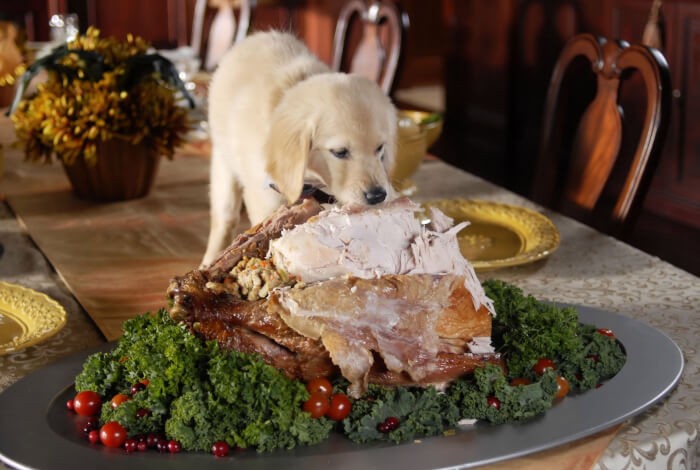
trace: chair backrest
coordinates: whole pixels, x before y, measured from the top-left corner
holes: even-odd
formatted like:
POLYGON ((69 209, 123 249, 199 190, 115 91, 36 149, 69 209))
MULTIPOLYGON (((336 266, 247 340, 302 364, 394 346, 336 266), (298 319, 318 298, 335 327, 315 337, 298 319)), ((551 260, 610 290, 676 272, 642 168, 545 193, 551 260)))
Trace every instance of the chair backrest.
POLYGON ((194 10, 192 32, 190 46, 202 59, 204 69, 210 71, 214 69, 223 55, 231 45, 245 38, 249 31, 255 6, 255 0, 196 0, 194 10))
POLYGON ((332 68, 337 71, 343 70, 362 75, 377 82, 386 94, 391 94, 400 64, 405 31, 409 27, 408 16, 390 1, 378 1, 348 0, 342 9, 337 20, 334 40, 332 68), (360 24, 362 33, 359 43, 352 45, 350 31, 356 20, 360 24), (349 61, 349 68, 343 65, 349 61))
POLYGON ((670 115, 671 90, 668 66, 663 54, 656 49, 617 41, 610 41, 588 34, 581 34, 570 39, 564 47, 555 66, 546 99, 541 149, 534 179, 533 199, 614 235, 623 236, 639 212, 661 152, 670 115), (575 62, 584 58, 596 82, 591 101, 582 106, 583 112, 572 116, 572 102, 587 94, 575 82, 582 74, 566 73, 575 62), (619 99, 625 86, 625 93, 636 92, 630 101, 635 109, 623 110, 619 99), (569 94, 562 92, 566 76, 569 94), (624 85, 632 80, 638 86, 624 85))

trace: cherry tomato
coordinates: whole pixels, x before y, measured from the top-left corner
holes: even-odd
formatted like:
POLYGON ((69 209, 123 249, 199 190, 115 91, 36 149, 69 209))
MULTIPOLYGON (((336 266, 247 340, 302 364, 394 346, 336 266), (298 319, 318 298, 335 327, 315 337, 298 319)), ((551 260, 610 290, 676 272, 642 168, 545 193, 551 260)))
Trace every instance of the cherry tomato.
POLYGON ((306 388, 309 394, 320 393, 328 397, 332 396, 333 389, 332 385, 327 379, 323 378, 315 378, 310 381, 306 384, 306 388))
POLYGON ((110 421, 102 426, 100 430, 100 439, 103 445, 112 448, 119 448, 127 441, 127 433, 122 425, 115 421, 110 421))
POLYGON ((529 379, 522 377, 518 378, 514 378, 510 383, 511 386, 521 386, 530 384, 531 382, 529 379))
POLYGON ((325 416, 329 409, 329 401, 327 396, 321 393, 318 392, 311 394, 308 400, 304 402, 303 406, 303 410, 311 414, 312 418, 319 418, 325 416))
POLYGON ((116 408, 122 404, 130 399, 130 397, 124 394, 118 393, 113 397, 111 401, 111 405, 113 409, 116 408))
POLYGON ((350 412, 352 407, 351 403, 349 399, 346 395, 342 394, 333 394, 330 399, 330 403, 329 408, 326 413, 326 417, 336 421, 340 421, 344 419, 348 416, 350 412))
POLYGON ((501 405, 500 401, 497 397, 493 396, 488 396, 487 399, 487 403, 489 407, 492 407, 496 409, 496 410, 500 409, 501 405))
POLYGON ((213 455, 217 457, 224 457, 228 455, 229 451, 229 445, 224 441, 216 441, 212 446, 211 450, 213 455))
POLYGON ((599 334, 610 337, 611 338, 615 338, 615 335, 613 331, 609 329, 605 328, 601 328, 596 330, 599 334))
POLYGON ((545 374, 549 370, 554 370, 555 368, 554 362, 547 358, 540 358, 537 362, 532 369, 536 374, 540 376, 545 374))
POLYGON ((556 400, 559 400, 565 397, 569 393, 570 389, 569 383, 567 379, 562 376, 557 376, 556 380, 557 384, 557 391, 555 397, 556 400))
POLYGON ((102 402, 99 394, 93 391, 82 391, 77 394, 73 400, 74 411, 81 416, 96 416, 100 411, 102 402))

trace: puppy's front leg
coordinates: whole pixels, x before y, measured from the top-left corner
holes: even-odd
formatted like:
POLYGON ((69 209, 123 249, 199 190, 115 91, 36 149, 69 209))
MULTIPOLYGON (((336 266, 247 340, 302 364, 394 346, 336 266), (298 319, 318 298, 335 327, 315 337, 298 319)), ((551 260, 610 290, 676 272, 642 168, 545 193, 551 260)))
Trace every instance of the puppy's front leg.
POLYGON ((270 187, 269 182, 267 186, 259 184, 251 187, 246 186, 243 191, 243 197, 247 214, 252 226, 256 225, 272 214, 276 209, 285 204, 285 199, 276 191, 270 187))
POLYGON ((210 228, 207 246, 201 266, 205 267, 212 263, 231 242, 234 228, 239 224, 242 205, 242 188, 230 168, 217 168, 219 159, 213 157, 210 181, 210 228))

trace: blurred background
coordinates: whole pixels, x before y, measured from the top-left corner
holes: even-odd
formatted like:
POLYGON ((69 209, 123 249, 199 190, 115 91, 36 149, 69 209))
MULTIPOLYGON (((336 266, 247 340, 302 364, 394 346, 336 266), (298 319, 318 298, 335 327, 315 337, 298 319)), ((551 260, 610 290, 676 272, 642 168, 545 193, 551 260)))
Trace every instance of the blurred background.
MULTIPOLYGON (((544 100, 554 64, 565 41, 577 33, 588 32, 635 43, 640 42, 653 11, 659 34, 656 45, 665 55, 671 71, 673 100, 672 119, 660 161, 640 216, 627 242, 693 273, 700 274, 700 93, 700 0, 666 0, 659 11, 660 1, 646 0, 399 0, 394 2, 409 19, 395 83, 391 93, 399 107, 442 113, 445 119, 442 134, 430 149, 430 154, 525 196, 530 196, 541 134, 544 100)), ((19 39, 30 46, 53 40, 50 23, 54 14, 71 15, 81 32, 94 25, 106 36, 124 37, 128 32, 143 37, 160 49, 171 49, 192 44, 195 0, 0 0, 0 20, 12 21, 19 28, 19 39)), ((298 34, 321 59, 331 64, 336 22, 345 0, 258 0, 252 17, 251 30, 274 28, 289 30, 298 34)), ((213 23, 215 8, 211 8, 204 20, 205 30, 213 23)), ((632 100, 633 90, 621 90, 620 101, 632 100)), ((628 111, 626 118, 634 129, 635 115, 628 111)), ((204 38, 197 53, 203 55, 208 43, 204 38)), ((585 96, 590 90, 580 88, 573 96, 585 96)))

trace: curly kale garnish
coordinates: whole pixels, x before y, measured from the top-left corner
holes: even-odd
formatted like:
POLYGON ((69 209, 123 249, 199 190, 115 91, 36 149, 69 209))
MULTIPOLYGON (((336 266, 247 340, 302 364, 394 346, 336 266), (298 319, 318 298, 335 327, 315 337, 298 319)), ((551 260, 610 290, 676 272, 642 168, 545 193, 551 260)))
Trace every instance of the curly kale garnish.
POLYGON ((302 410, 302 404, 309 396, 302 382, 289 379, 254 355, 222 351, 215 342, 205 342, 193 335, 183 326, 172 321, 165 311, 161 310, 155 315, 143 315, 125 322, 123 335, 113 352, 94 354, 86 360, 83 371, 76 379, 76 390, 95 390, 106 399, 101 415, 101 422, 116 420, 126 428, 130 436, 165 432, 168 438, 178 440, 186 450, 209 450, 213 442, 223 440, 234 446, 265 451, 317 443, 327 438, 333 424, 328 419, 314 419, 302 410), (143 378, 148 379, 148 386, 114 409, 107 399, 118 393, 124 393, 143 378))
MULTIPOLYGON (((116 420, 125 426, 131 436, 164 432, 169 438, 179 440, 186 450, 208 450, 216 440, 225 440, 231 445, 265 451, 317 443, 327 438, 334 424, 326 418, 314 419, 301 408, 308 395, 302 382, 289 379, 255 355, 222 351, 215 342, 204 342, 161 310, 154 315, 147 314, 125 322, 123 338, 112 352, 94 354, 85 361, 83 370, 76 380, 77 390, 94 390, 107 399, 145 378, 150 385, 114 409, 108 401, 103 407, 101 421, 116 420)), ((490 364, 474 371, 473 376, 460 378, 440 393, 434 388, 370 386, 364 397, 353 401, 351 414, 338 426, 351 440, 361 443, 379 440, 397 443, 450 432, 464 418, 499 423, 523 421, 543 413, 556 403, 557 375, 566 378, 574 392, 591 389, 620 370, 625 362, 624 350, 614 338, 599 333, 594 326, 581 324, 575 309, 542 302, 524 294, 519 288, 503 282, 490 280, 484 283, 485 291, 494 302, 497 314, 493 321, 493 343, 505 360, 505 368, 490 364), (557 368, 538 377, 531 368, 541 358, 551 359, 557 368), (394 429, 381 429, 390 417, 400 423, 394 429), (527 385, 511 385, 514 378, 527 378, 527 385)), ((348 386, 348 381, 337 379, 334 388, 342 393, 348 386)))
POLYGON ((580 323, 576 310, 572 307, 562 307, 538 300, 531 296, 523 294, 522 290, 517 287, 499 280, 487 280, 482 284, 488 296, 493 299, 497 315, 493 321, 492 340, 496 348, 505 358, 510 378, 523 377, 533 380, 537 379, 531 367, 541 358, 551 359, 557 366, 558 373, 566 378, 575 392, 594 388, 602 380, 612 377, 621 369, 625 361, 625 355, 619 344, 613 338, 596 333, 596 327, 580 323))

